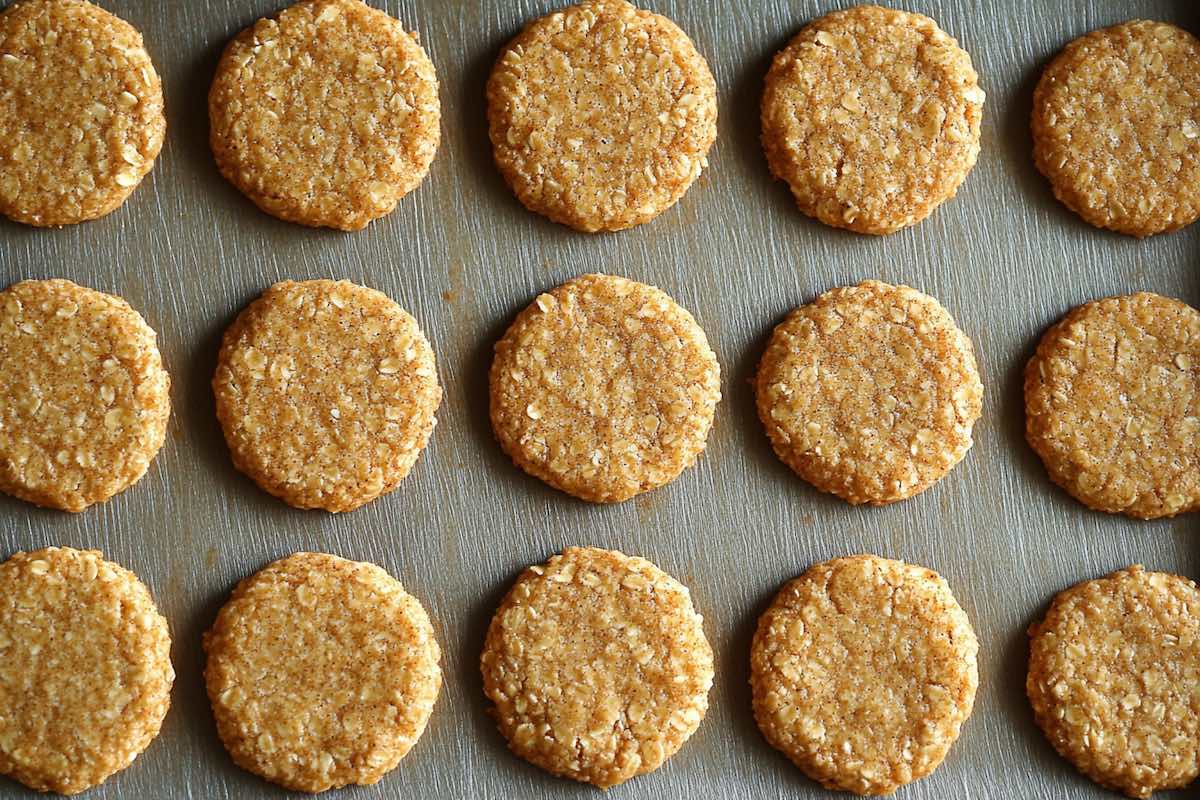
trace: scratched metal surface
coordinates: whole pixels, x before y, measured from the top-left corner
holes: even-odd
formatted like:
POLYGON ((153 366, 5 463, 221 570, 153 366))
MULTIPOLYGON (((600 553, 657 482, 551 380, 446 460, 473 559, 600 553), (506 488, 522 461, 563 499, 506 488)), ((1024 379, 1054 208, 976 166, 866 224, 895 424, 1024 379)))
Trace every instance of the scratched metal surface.
MULTIPOLYGON (((491 611, 518 570, 571 544, 595 544, 647 556, 691 585, 719 659, 711 711, 694 739, 664 768, 611 791, 609 798, 817 797, 825 794, 765 744, 750 717, 746 664, 753 622, 780 583, 819 559, 866 550, 930 566, 945 574, 980 634, 982 683, 974 713, 942 768, 902 792, 908 798, 1085 798, 1106 796, 1056 756, 1035 728, 1024 698, 1025 628, 1064 586, 1135 562, 1200 578, 1200 524, 1195 517, 1145 524, 1089 512, 1049 485, 1023 438, 1019 373, 1041 331, 1070 307, 1095 297, 1145 288, 1200 304, 1200 227, 1142 242, 1093 230, 1058 205, 1030 163, 1027 121, 1032 89, 1044 61, 1076 34, 1135 16, 1156 17, 1200 31, 1200 10, 1194 2, 908 0, 907 6, 932 14, 970 50, 988 93, 981 160, 958 197, 918 227, 880 240, 824 228, 796 213, 784 185, 771 182, 757 143, 757 102, 769 58, 803 23, 841 3, 789 0, 641 0, 679 21, 708 58, 721 90, 721 125, 711 167, 678 206, 648 226, 598 238, 577 234, 528 213, 511 197, 491 163, 482 106, 483 84, 500 44, 556 0, 375 0, 420 32, 441 77, 445 136, 432 174, 391 216, 354 235, 307 230, 263 216, 218 176, 206 145, 205 95, 221 47, 238 29, 281 6, 280 0, 106 0, 103 4, 140 27, 165 81, 171 134, 157 168, 125 207, 104 220, 60 231, 38 231, 0 221, 0 283, 59 275, 126 297, 155 327, 173 382, 173 416, 167 444, 142 483, 105 505, 74 517, 0 499, 0 554, 54 544, 101 549, 147 581, 171 624, 178 678, 164 731, 143 756, 90 797, 277 797, 284 793, 233 766, 217 740, 202 687, 199 639, 236 581, 274 558, 305 548, 381 563, 423 601, 436 622, 444 652, 445 688, 425 737, 397 770, 374 787, 346 790, 350 797, 594 797, 590 789, 546 775, 509 755, 484 711, 476 658, 491 611), (362 281, 393 296, 419 319, 435 345, 446 396, 432 444, 400 490, 361 510, 340 516, 294 511, 259 491, 231 467, 215 420, 209 386, 219 335, 239 309, 275 280, 331 277, 362 281), (578 273, 608 270, 661 286, 696 314, 723 365, 725 397, 707 450, 697 466, 668 487, 613 508, 586 505, 551 490, 512 467, 494 444, 486 417, 486 373, 493 341, 534 294, 578 273), (976 447, 947 480, 915 499, 883 509, 852 508, 809 489, 774 458, 757 421, 747 383, 768 332, 787 310, 825 289, 870 277, 913 284, 942 299, 976 343, 987 389, 976 447)), ((0 779, 0 798, 29 797, 19 785, 0 779)))

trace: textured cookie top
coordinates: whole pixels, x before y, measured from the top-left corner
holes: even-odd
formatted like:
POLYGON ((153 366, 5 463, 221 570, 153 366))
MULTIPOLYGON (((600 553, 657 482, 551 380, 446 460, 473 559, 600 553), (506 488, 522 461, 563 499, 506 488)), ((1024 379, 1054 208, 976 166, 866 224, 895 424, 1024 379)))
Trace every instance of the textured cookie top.
POLYGON ((396 488, 412 467, 430 438, 441 397, 432 348, 413 318, 381 292, 344 281, 278 282, 245 309, 225 333, 213 382, 217 410, 235 465, 265 490, 297 508, 318 508, 333 512, 352 510, 396 488))
POLYGON ((909 287, 868 281, 857 286, 834 289, 792 312, 773 332, 756 377, 757 410, 778 456, 807 481, 852 503, 884 504, 916 495, 936 482, 963 458, 972 443, 972 429, 982 410, 982 387, 970 341, 939 302, 909 287))
POLYGON ((357 0, 301 0, 274 19, 262 19, 230 41, 219 64, 209 97, 212 148, 222 174, 266 212, 282 219, 312 226, 357 230, 394 210, 400 198, 417 186, 428 172, 440 138, 440 106, 435 69, 416 39, 392 17, 357 0))
POLYGON ((17 553, 0 566, 0 772, 37 790, 73 794, 97 785, 128 765, 155 739, 167 710, 174 675, 169 656, 171 636, 146 587, 129 571, 104 559, 99 552, 52 548, 31 553, 17 553))
POLYGON ((751 680, 755 718, 768 741, 824 787, 864 794, 887 794, 932 772, 941 763, 972 709, 978 683, 977 640, 966 616, 943 579, 931 570, 873 556, 857 556, 820 563, 783 587, 759 621, 751 652, 751 680))
POLYGON ((714 672, 713 656, 687 588, 644 559, 596 548, 568 548, 564 553, 522 573, 498 609, 490 625, 481 659, 485 694, 495 705, 493 714, 512 751, 549 772, 606 788, 656 769, 694 733, 706 713, 714 672))
POLYGON ((789 184, 801 211, 830 225, 868 234, 887 234, 923 220, 940 204, 954 195, 978 158, 984 95, 968 54, 930 18, 919 14, 864 5, 829 14, 808 25, 776 56, 768 74, 762 104, 762 141, 772 173, 789 184))
POLYGON ((1133 797, 1148 798, 1154 791, 1185 787, 1200 774, 1200 591, 1192 581, 1178 576, 1144 571, 1139 565, 1081 584, 1058 594, 1044 620, 1030 628, 1031 648, 1027 690, 1037 721, 1057 751, 1095 781, 1133 797))
POLYGON ((140 480, 163 443, 169 414, 169 380, 156 344, 156 334, 123 299, 61 280, 23 281, 0 293, 0 427, 0 490, 38 505, 78 512, 94 503, 104 501, 140 480))
POLYGON ((286 788, 314 793, 350 784, 373 784, 395 767, 423 733, 441 687, 440 654, 429 618, 419 602, 405 592, 401 584, 377 566, 318 553, 299 553, 271 564, 240 583, 203 640, 207 659, 205 679, 220 737, 238 765, 286 788))
POLYGON ((161 81, 144 46, 141 35, 129 24, 84 0, 21 0, 0 13, 0 213, 17 221, 38 226, 61 226, 105 216, 122 204, 152 167, 162 147, 166 129, 161 81))
POLYGON ((535 20, 510 42, 496 64, 487 87, 488 116, 496 163, 523 205, 556 221, 587 232, 620 230, 647 222, 678 201, 707 164, 706 155, 716 137, 717 104, 715 83, 706 63, 686 34, 670 20, 620 0, 590 0, 535 20))
POLYGON ((1046 333, 1025 370, 1026 435, 1031 446, 1041 457, 1052 480, 1092 509, 1149 519, 1200 509, 1200 312, 1179 301, 1147 292, 1089 302, 1071 311, 1046 333))
POLYGON ((1195 78, 1200 69, 1200 41, 1182 29, 1160 22, 1135 21, 1092 32, 1070 43, 1046 68, 1035 92, 1032 122, 1035 164, 1050 179, 1056 197, 1091 224, 1140 237, 1184 227, 1200 217, 1200 85, 1195 78))
POLYGON ((492 425, 499 442, 517 465, 562 491, 592 502, 616 502, 668 483, 692 464, 705 445, 720 395, 720 368, 703 332, 690 314, 657 288, 618 277, 594 274, 580 277, 538 296, 517 318, 496 346, 490 381, 492 425))

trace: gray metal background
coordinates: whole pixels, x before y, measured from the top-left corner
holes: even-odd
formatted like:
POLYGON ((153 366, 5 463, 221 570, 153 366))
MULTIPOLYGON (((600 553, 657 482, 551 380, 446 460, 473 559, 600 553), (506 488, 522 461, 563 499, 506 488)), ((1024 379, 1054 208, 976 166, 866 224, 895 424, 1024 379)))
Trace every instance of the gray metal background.
MULTIPOLYGON (((555 6, 557 0, 372 0, 419 31, 442 80, 443 142, 429 178, 389 217, 354 235, 310 230, 264 216, 219 177, 207 148, 206 93, 221 47, 240 28, 284 5, 280 0, 101 0, 141 30, 165 82, 170 131, 159 165, 124 207, 104 220, 55 232, 0 221, 0 284, 58 275, 126 297, 155 327, 173 382, 169 441, 140 485, 76 517, 0 499, 0 554, 54 544, 99 548, 146 580, 171 624, 178 677, 163 733, 137 761, 90 797, 271 798, 285 793, 234 767, 217 740, 202 686, 200 638, 236 581, 277 557, 306 548, 376 562, 398 577, 429 609, 444 649, 445 687, 426 735, 398 769, 374 787, 346 790, 346 797, 598 797, 590 788, 550 777, 509 755, 484 710, 476 661, 490 613, 517 571, 571 544, 594 544, 646 556, 691 586, 719 660, 710 713, 693 739, 664 768, 611 791, 610 798, 818 797, 826 794, 762 741, 750 714, 746 656, 755 620, 780 583, 821 559, 865 550, 930 566, 947 577, 981 640, 981 686, 974 714, 941 769, 901 792, 908 798, 1085 798, 1106 796, 1055 755, 1035 727, 1023 694, 1027 627, 1058 589, 1132 563, 1200 578, 1198 519, 1140 523, 1090 512, 1053 487, 1022 438, 1021 370, 1042 330, 1069 308, 1091 298, 1145 288, 1200 305, 1200 226, 1141 242, 1092 229, 1058 205, 1031 163, 1027 118, 1039 67, 1070 38, 1135 15, 1164 19, 1200 32, 1200 4, 1192 2, 907 0, 903 5, 932 15, 970 51, 987 92, 982 157, 957 197, 916 228, 882 239, 845 234, 800 216, 783 184, 771 181, 758 144, 757 103, 770 56, 807 21, 846 2, 781 0, 639 0, 678 21, 708 58, 721 91, 720 136, 705 174, 676 207, 649 225, 614 235, 586 236, 528 214, 509 194, 491 161, 481 97, 497 49, 526 21, 555 6), (361 510, 340 516, 290 510, 233 470, 219 433, 209 387, 220 333, 242 307, 274 281, 343 277, 382 289, 417 316, 434 345, 446 394, 431 446, 399 490, 361 510), (723 363, 724 396, 707 450, 697 465, 668 487, 615 507, 590 506, 555 492, 511 466, 493 441, 486 413, 486 374, 493 342, 536 293, 580 273, 601 269, 658 285, 696 314, 723 363), (828 288, 868 278, 912 284, 942 299, 976 343, 987 392, 975 448, 949 478, 917 498, 885 508, 853 508, 810 489, 774 458, 757 420, 747 383, 769 331, 789 309, 828 288)), ((22 787, 0 778, 0 798, 30 796, 22 787)))

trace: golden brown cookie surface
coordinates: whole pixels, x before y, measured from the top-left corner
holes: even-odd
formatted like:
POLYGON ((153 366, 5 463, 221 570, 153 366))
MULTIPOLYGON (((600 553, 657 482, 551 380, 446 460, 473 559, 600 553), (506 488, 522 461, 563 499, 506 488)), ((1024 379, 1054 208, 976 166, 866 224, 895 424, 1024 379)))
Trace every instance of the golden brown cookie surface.
POLYGON ((223 175, 265 212, 285 220, 315 227, 357 230, 392 211, 403 196, 416 187, 428 172, 440 138, 440 104, 435 70, 414 34, 407 33, 396 19, 357 0, 302 0, 272 19, 262 19, 230 41, 221 60, 209 96, 212 150, 223 175))
POLYGON ((656 288, 615 276, 592 274, 577 278, 538 296, 516 319, 497 345, 490 375, 491 421, 498 441, 518 466, 562 491, 591 502, 617 502, 668 483, 696 460, 706 443, 720 395, 720 368, 703 332, 689 313, 656 288))
POLYGON ((0 214, 22 223, 38 226, 61 226, 98 218, 118 208, 150 171, 162 147, 166 128, 162 86, 140 34, 129 24, 84 0, 21 0, 0 13, 0 214))
POLYGON ((156 738, 168 708, 174 675, 170 659, 170 634, 146 587, 128 570, 104 560, 100 552, 50 548, 30 553, 17 553, 0 566, 0 771, 36 790, 73 794, 98 785, 114 773, 127 767, 156 738))
POLYGON ((497 165, 521 202, 531 210, 585 232, 620 230, 650 221, 679 200, 707 164, 706 155, 716 136, 717 103, 715 83, 706 63, 686 34, 673 21, 619 0, 588 0, 533 21, 505 49, 494 68, 487 89, 490 133, 497 165))
POLYGON ((923 220, 941 203, 954 196, 978 158, 984 95, 968 54, 930 18, 915 13, 864 5, 829 14, 808 25, 776 56, 766 79, 762 105, 762 142, 772 174, 788 183, 801 211, 832 226, 870 234, 887 234, 923 220))
POLYGON ((1091 509, 1148 519, 1166 517, 1200 508, 1200 312, 1179 301, 1147 292, 1089 302, 1072 310, 1045 334, 1025 371, 1026 438, 1042 460, 1051 479, 1091 509))
POLYGON ((1057 594, 1044 620, 1032 626, 1027 692, 1038 723, 1057 751, 1093 780, 1133 797, 1148 798, 1155 791, 1186 787, 1200 774, 1200 617, 1200 591, 1191 580, 1178 576, 1147 571, 1136 565, 1099 579, 1081 583, 1057 594))
POLYGON ((345 281, 317 280, 276 284, 244 310, 226 332, 213 381, 217 410, 235 465, 268 492, 297 508, 318 508, 333 512, 352 510, 396 488, 411 469, 431 436, 441 396, 432 349, 413 317, 380 292, 345 281))
POLYGON ((240 583, 203 640, 207 659, 205 680, 220 737, 238 765, 288 789, 317 792, 350 784, 371 785, 397 766, 423 733, 441 688, 440 653, 429 618, 422 606, 379 566, 316 553, 298 553, 269 565, 240 583))
POLYGON ((763 355, 755 381, 758 412, 778 456, 796 472, 819 489, 836 494, 851 503, 885 504, 916 495, 944 477, 965 455, 972 443, 972 427, 981 414, 982 388, 971 344, 943 306, 932 298, 908 287, 868 281, 857 286, 834 289, 794 311, 774 332, 763 355))
POLYGON ((1194 77, 1200 70, 1200 41, 1186 31, 1163 22, 1133 21, 1092 32, 1073 41, 1046 67, 1035 93, 1032 121, 1035 165, 1050 181, 1057 198, 1092 225, 1140 237, 1181 228, 1200 218, 1200 89, 1194 77))
POLYGON ((820 563, 784 586, 760 619, 751 649, 751 682, 756 721, 769 742, 825 788, 868 794, 887 794, 932 772, 942 762, 971 712, 978 683, 977 641, 968 619, 943 578, 931 570, 873 556, 856 556, 820 563))
POLYGON ((485 693, 494 705, 493 714, 513 753, 554 774, 607 788, 658 768, 695 732, 706 712, 714 675, 713 656, 687 589, 647 560, 597 548, 568 548, 564 553, 523 572, 499 607, 490 625, 481 661, 485 693))
POLYGON ((38 505, 77 512, 121 492, 141 479, 163 443, 170 411, 169 394, 170 379, 163 366, 154 332, 125 300, 59 279, 19 282, 0 293, 0 417, 0 490, 38 505))

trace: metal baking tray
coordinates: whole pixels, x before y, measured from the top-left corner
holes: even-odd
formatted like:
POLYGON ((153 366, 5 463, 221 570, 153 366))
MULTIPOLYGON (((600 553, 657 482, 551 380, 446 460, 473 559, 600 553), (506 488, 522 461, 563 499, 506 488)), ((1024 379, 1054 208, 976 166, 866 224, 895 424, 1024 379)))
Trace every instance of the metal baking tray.
MULTIPOLYGON (((510 755, 485 711, 477 658, 493 608, 519 570, 573 544, 594 544, 645 556, 690 585, 718 659, 710 713, 692 740, 660 770, 610 791, 610 798, 808 798, 828 795, 764 742, 752 719, 747 681, 749 643, 757 616, 782 582, 829 556, 868 551, 929 566, 945 575, 980 635, 981 686, 974 713, 941 769, 901 791, 905 798, 1111 798, 1056 755, 1036 727, 1024 696, 1027 627, 1061 588, 1134 562, 1200 579, 1200 522, 1195 515, 1148 523, 1090 512, 1050 484, 1024 439, 1020 372, 1042 331, 1071 307, 1091 298, 1147 289, 1200 305, 1200 226, 1142 241, 1093 229, 1057 203, 1031 162, 1028 122, 1033 87, 1046 60, 1077 34, 1134 17, 1158 18, 1200 33, 1200 5, 1188 0, 905 0, 899 5, 931 15, 970 51, 987 94, 981 159, 958 195, 919 226, 882 239, 834 231, 799 214, 785 186, 771 180, 758 141, 758 103, 769 58, 806 22, 846 2, 804 0, 637 0, 679 22, 709 61, 720 90, 720 133, 709 168, 678 205, 647 226, 612 235, 578 234, 523 210, 493 167, 482 102, 485 81, 499 49, 525 22, 561 4, 560 0, 370 0, 418 30, 442 82, 443 140, 430 176, 391 216, 354 235, 306 229, 261 214, 218 175, 207 145, 206 95, 221 48, 240 28, 287 5, 282 0, 100 0, 141 30, 165 82, 170 134, 158 166, 126 205, 106 219, 61 230, 36 230, 0 220, 0 284, 56 275, 126 297, 155 327, 173 383, 169 440, 142 482, 110 502, 73 517, 0 498, 0 555, 55 544, 99 549, 146 580, 171 625, 177 679, 163 733, 133 765, 88 795, 97 798, 260 798, 286 794, 233 765, 217 738, 202 684, 200 638, 237 580, 286 553, 314 549, 381 564, 426 605, 444 649, 445 687, 423 740, 382 783, 343 792, 353 798, 592 798, 595 790, 545 774, 510 755), (397 492, 343 516, 293 510, 262 492, 232 467, 215 418, 210 386, 220 334, 240 309, 275 280, 342 277, 383 290, 416 316, 434 344, 446 397, 430 447, 397 492), (673 484, 624 504, 594 507, 556 492, 512 466, 493 440, 487 416, 487 373, 493 344, 515 314, 540 291, 587 271, 610 271, 660 286, 695 314, 722 363, 724 397, 706 453, 673 484), (748 383, 769 332, 788 310, 828 288, 869 278, 908 283, 941 299, 975 342, 987 391, 973 451, 946 479, 917 498, 883 508, 854 508, 811 489, 775 458, 757 419, 748 383)), ((0 799, 32 796, 22 786, 0 778, 0 799)))

